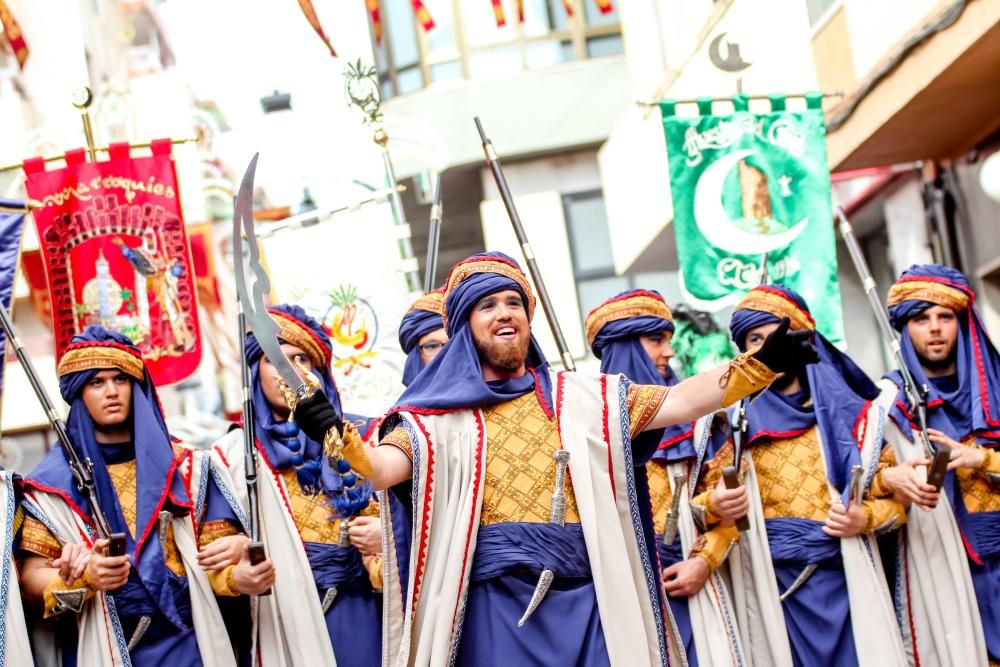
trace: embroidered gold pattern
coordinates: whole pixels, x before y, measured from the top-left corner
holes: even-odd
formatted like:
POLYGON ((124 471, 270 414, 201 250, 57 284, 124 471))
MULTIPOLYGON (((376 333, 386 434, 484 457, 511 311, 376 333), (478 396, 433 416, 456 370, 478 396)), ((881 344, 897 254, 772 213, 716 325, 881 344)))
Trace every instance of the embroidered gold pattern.
MULTIPOLYGON (((956 472, 959 485, 959 489, 967 510, 972 513, 1000 510, 1000 495, 994 491, 985 470, 967 468, 958 468, 956 472)), ((978 447, 973 436, 962 442, 967 446, 978 447)))
POLYGON ((142 360, 129 352, 111 347, 94 347, 81 347, 68 350, 59 361, 57 375, 61 377, 68 374, 88 370, 116 368, 141 382, 144 377, 144 368, 142 360))
MULTIPOLYGON (((486 475, 481 524, 486 525, 505 522, 523 522, 544 523, 549 521, 551 497, 554 490, 556 463, 552 455, 561 446, 556 424, 545 415, 533 393, 491 407, 484 411, 487 436, 486 475)), ((566 481, 566 523, 580 523, 570 479, 566 481)))
POLYGON ((610 322, 640 316, 653 316, 673 322, 672 313, 668 305, 663 301, 647 295, 638 295, 603 303, 588 314, 585 325, 588 342, 591 346, 602 328, 610 322))
POLYGON ((957 313, 966 310, 969 305, 969 295, 959 289, 933 281, 911 280, 901 280, 890 287, 886 303, 891 307, 907 300, 918 300, 930 302, 951 309, 957 313))
POLYGON ((380 445, 387 445, 394 446, 402 450, 412 462, 413 456, 413 446, 406 431, 401 427, 396 427, 380 441, 380 445))
POLYGON ((198 542, 200 547, 210 544, 215 540, 219 538, 239 534, 240 532, 232 522, 223 519, 206 522, 199 532, 198 542))
MULTIPOLYGON (((491 260, 473 260, 458 264, 454 267, 448 277, 444 293, 444 301, 454 288, 470 276, 477 273, 494 273, 508 278, 518 283, 521 287, 528 299, 527 307, 529 321, 533 315, 536 301, 532 290, 523 272, 507 263, 491 260)), ((442 314, 445 327, 447 327, 448 315, 446 311, 442 314)))
MULTIPOLYGON (((638 385, 632 384, 627 391, 627 404, 629 412, 630 426, 630 437, 634 437, 641 432, 657 413, 670 390, 669 387, 657 385, 638 385)), ((613 405, 608 409, 614 409, 613 405)))
POLYGON ((62 549, 61 545, 44 524, 30 516, 26 516, 23 523, 21 535, 21 548, 34 554, 53 559, 60 557, 62 549))
POLYGON ((330 353, 316 340, 315 336, 298 322, 283 312, 272 309, 269 312, 282 329, 278 337, 300 348, 306 352, 315 366, 324 367, 330 364, 330 353))
MULTIPOLYGON (((303 492, 294 469, 289 469, 281 473, 299 534, 303 541, 322 544, 339 544, 340 532, 344 520, 332 517, 329 497, 323 493, 309 495, 303 492)), ((373 500, 361 514, 368 515, 371 511, 371 504, 378 504, 373 500)))
POLYGON ((424 294, 415 300, 408 312, 416 310, 421 310, 442 315, 444 310, 444 294, 442 290, 435 290, 424 294))
POLYGON ((663 535, 665 530, 667 514, 672 502, 673 495, 670 488, 667 467, 655 461, 649 461, 646 467, 653 514, 654 532, 658 535, 663 535))
MULTIPOLYGON (((138 539, 136 535, 137 507, 136 482, 136 460, 132 460, 122 463, 107 465, 108 472, 115 489, 128 528, 134 539, 138 539)), ((172 521, 168 526, 165 539, 165 548, 164 559, 165 563, 170 570, 179 576, 185 576, 185 570, 174 540, 172 521)), ((157 539, 156 526, 147 540, 157 539)))
POLYGON ((790 320, 790 328, 794 330, 798 329, 815 330, 815 323, 810 314, 803 310, 793 302, 775 293, 755 288, 750 291, 736 306, 734 310, 746 309, 769 313, 782 318, 787 316, 790 320))

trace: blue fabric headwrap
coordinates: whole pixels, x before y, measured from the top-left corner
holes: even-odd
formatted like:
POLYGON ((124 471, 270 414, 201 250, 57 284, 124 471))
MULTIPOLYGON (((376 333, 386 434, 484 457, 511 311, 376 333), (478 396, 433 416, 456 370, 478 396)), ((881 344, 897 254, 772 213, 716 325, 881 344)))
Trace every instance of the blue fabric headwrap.
MULTIPOLYGON (((893 326, 900 331, 902 356, 917 384, 928 386, 928 424, 960 442, 973 433, 979 442, 995 442, 1000 439, 1000 356, 990 340, 974 303, 973 293, 967 278, 957 270, 937 264, 913 266, 903 273, 890 292, 890 316, 893 326), (936 386, 925 374, 905 324, 934 305, 942 305, 955 311, 960 323, 955 353, 957 381, 948 388, 936 386)), ((911 423, 916 421, 909 411, 899 370, 886 374, 900 389, 891 416, 908 437, 913 438, 911 423)))
MULTIPOLYGON (((638 315, 608 322, 600 328, 591 344, 592 351, 602 362, 600 368, 602 373, 624 375, 633 382, 639 384, 673 386, 680 380, 668 367, 668 378, 661 377, 653 361, 646 352, 639 338, 644 335, 660 334, 665 331, 675 331, 672 320, 652 315, 638 315)), ((666 462, 695 457, 693 438, 693 425, 689 423, 673 425, 662 430, 643 435, 657 438, 658 444, 651 458, 666 462)), ((642 290, 631 290, 618 294, 604 304, 619 303, 633 295, 646 294, 651 292, 642 290)))
POLYGON ((469 315, 474 305, 488 295, 507 290, 515 290, 520 293, 530 318, 533 300, 526 290, 527 281, 515 260, 500 252, 489 252, 475 255, 456 265, 450 274, 446 289, 445 309, 449 342, 407 388, 390 412, 403 410, 412 412, 451 411, 474 407, 486 407, 516 398, 534 390, 547 414, 552 415, 552 394, 547 362, 535 339, 531 337, 526 365, 528 370, 522 377, 489 383, 483 379, 481 365, 469 325, 469 315), (484 271, 470 271, 470 266, 484 271), (494 273, 493 268, 508 274, 494 273))
MULTIPOLYGON (((806 377, 812 400, 807 406, 770 388, 750 403, 747 412, 748 431, 747 443, 751 445, 774 438, 783 438, 801 434, 815 425, 819 430, 824 448, 828 478, 834 487, 846 495, 852 465, 861 464, 859 446, 854 431, 869 402, 878 395, 878 389, 866 374, 845 354, 828 341, 818 331, 814 331, 813 341, 820 359, 819 363, 806 365, 806 377)), ((788 288, 776 285, 765 285, 751 291, 733 313, 730 328, 733 340, 741 350, 745 350, 745 336, 751 329, 781 320, 778 312, 794 321, 811 320, 809 309, 801 296, 788 288), (762 310, 764 302, 775 313, 762 310)))
MULTIPOLYGON (((331 467, 327 458, 322 453, 322 444, 311 439, 292 421, 275 419, 259 381, 259 367, 263 352, 254 334, 250 331, 246 338, 246 359, 251 371, 252 385, 251 395, 255 413, 255 435, 271 466, 280 472, 294 466, 300 487, 308 493, 323 492, 330 496, 338 513, 351 514, 355 505, 366 506, 371 493, 370 486, 366 483, 348 492, 349 498, 343 498, 344 483, 339 473, 331 467)), ((370 422, 368 418, 343 413, 338 391, 329 366, 329 355, 333 345, 321 324, 296 305, 281 304, 270 308, 295 320, 290 325, 304 328, 318 339, 323 348, 325 357, 312 359, 314 375, 319 378, 322 389, 333 405, 338 415, 347 420, 362 424, 359 430, 364 437, 370 422)), ((279 336, 279 342, 296 343, 279 336)))
POLYGON ((424 336, 444 327, 443 319, 440 314, 418 308, 414 308, 404 315, 399 328, 399 339, 400 345, 407 357, 404 367, 402 381, 405 386, 409 385, 424 368, 418 345, 419 340, 424 336))
MULTIPOLYGON (((131 445, 100 445, 95 439, 93 422, 82 397, 84 387, 101 370, 117 370, 109 363, 107 367, 92 368, 62 375, 59 380, 61 396, 71 406, 66 422, 69 437, 82 460, 91 459, 98 500, 113 532, 126 533, 127 552, 138 575, 138 583, 131 576, 122 594, 133 600, 145 598, 155 604, 167 619, 181 629, 185 626, 175 602, 157 532, 158 512, 165 510, 181 515, 191 510, 191 503, 181 475, 177 468, 180 459, 175 457, 155 389, 144 371, 142 382, 131 377, 131 408, 133 441, 131 445), (134 459, 136 463, 136 529, 138 536, 131 535, 106 465, 134 459)), ((25 481, 28 486, 61 496, 90 521, 90 506, 78 489, 62 447, 55 445, 25 481)), ((125 335, 96 326, 90 326, 71 340, 71 347, 76 344, 97 343, 139 356, 139 351, 125 335)))

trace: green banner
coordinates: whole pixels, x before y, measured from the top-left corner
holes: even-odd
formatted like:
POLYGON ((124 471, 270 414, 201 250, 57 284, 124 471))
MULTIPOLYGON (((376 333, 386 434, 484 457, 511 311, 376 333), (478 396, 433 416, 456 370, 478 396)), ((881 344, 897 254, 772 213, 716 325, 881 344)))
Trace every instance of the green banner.
POLYGON ((766 253, 768 281, 784 285, 804 296, 821 332, 834 343, 844 339, 823 115, 820 108, 820 94, 807 96, 807 110, 786 112, 784 97, 772 96, 770 113, 749 113, 745 96, 733 99, 735 112, 725 115, 711 115, 711 100, 699 101, 700 116, 682 117, 675 115, 675 103, 668 100, 660 103, 666 137, 682 289, 695 307, 716 311, 735 303, 745 292, 760 282, 762 260, 766 253))

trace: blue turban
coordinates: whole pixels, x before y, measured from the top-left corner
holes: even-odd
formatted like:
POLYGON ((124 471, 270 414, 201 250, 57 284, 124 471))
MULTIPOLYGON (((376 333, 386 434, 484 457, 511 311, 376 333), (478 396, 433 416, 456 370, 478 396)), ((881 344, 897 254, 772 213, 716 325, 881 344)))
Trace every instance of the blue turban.
POLYGON ((793 330, 813 330, 813 341, 820 359, 819 363, 806 365, 806 375, 812 400, 810 404, 804 405, 773 390, 767 390, 749 404, 747 414, 748 428, 747 443, 751 445, 771 438, 802 434, 814 426, 818 427, 825 453, 828 478, 835 487, 843 492, 846 500, 851 467, 861 462, 856 429, 870 402, 879 394, 877 387, 853 361, 816 331, 814 320, 803 298, 788 288, 776 285, 763 285, 750 291, 737 306, 732 316, 730 327, 733 340, 741 350, 745 350, 745 337, 750 330, 788 317, 793 330))
POLYGON ((403 317, 399 329, 399 343, 407 357, 404 368, 402 382, 407 387, 423 369, 424 365, 418 346, 419 340, 426 335, 443 328, 443 293, 439 291, 432 291, 420 297, 403 317))
MULTIPOLYGON (((901 354, 917 384, 928 387, 928 424, 961 442, 973 434, 981 443, 1000 441, 1000 359, 983 325, 974 301, 974 294, 967 278, 957 270, 937 264, 913 265, 902 274, 890 290, 888 298, 889 311, 893 326, 901 332, 901 354), (936 384, 924 372, 906 326, 910 320, 936 304, 954 311, 960 323, 955 353, 957 382, 936 384)), ((899 370, 886 375, 901 389, 890 416, 912 440, 912 426, 917 419, 910 414, 899 370)))
MULTIPOLYGON (((322 444, 311 439, 293 421, 276 419, 264 394, 259 379, 260 362, 263 352, 254 334, 250 332, 246 334, 245 358, 250 367, 252 382, 251 397, 254 405, 255 421, 255 435, 270 466, 279 471, 295 468, 300 487, 308 493, 325 492, 337 503, 344 486, 341 476, 331 467, 326 456, 322 455, 322 444)), ((295 345, 307 353, 313 365, 313 374, 318 376, 322 389, 342 418, 361 424, 359 431, 365 436, 370 419, 343 413, 338 390, 331 373, 332 343, 322 325, 297 305, 280 304, 268 310, 280 327, 279 342, 295 345)), ((360 485, 348 504, 366 504, 370 490, 360 485)), ((337 506, 341 513, 350 514, 349 508, 337 506)))
MULTIPOLYGON (((662 377, 640 341, 640 336, 656 334, 674 330, 671 311, 658 292, 643 290, 629 290, 603 302, 589 313, 586 322, 588 340, 595 355, 602 360, 600 369, 602 373, 623 374, 631 381, 639 384, 672 386, 679 381, 670 368, 666 379, 662 377)), ((695 457, 692 423, 674 425, 641 437, 654 436, 657 442, 652 458, 666 462, 695 457)))
POLYGON ((501 252, 488 252, 475 255, 453 266, 446 283, 444 320, 450 341, 407 388, 391 411, 433 412, 485 407, 510 400, 534 390, 547 414, 552 415, 552 394, 547 362, 535 339, 531 337, 525 375, 500 382, 488 382, 483 379, 482 368, 469 325, 471 307, 488 295, 507 290, 515 290, 521 294, 530 321, 536 301, 526 278, 516 261, 501 252))
MULTIPOLYGON (((73 337, 58 365, 60 392, 70 408, 66 423, 68 435, 80 458, 94 462, 92 471, 98 499, 113 532, 126 534, 126 547, 139 581, 131 577, 117 597, 124 602, 144 600, 156 605, 166 618, 179 627, 184 627, 175 599, 157 534, 158 513, 164 509, 181 515, 191 510, 191 503, 178 467, 180 460, 175 455, 155 389, 147 374, 138 348, 123 334, 97 326, 91 326, 73 337), (113 445, 97 443, 94 433, 94 425, 82 397, 84 387, 101 370, 120 370, 131 378, 131 411, 133 442, 113 445), (134 458, 136 467, 136 536, 131 535, 106 465, 126 462, 134 458)), ((93 527, 89 504, 79 490, 62 447, 54 446, 25 480, 27 486, 60 496, 93 527)))

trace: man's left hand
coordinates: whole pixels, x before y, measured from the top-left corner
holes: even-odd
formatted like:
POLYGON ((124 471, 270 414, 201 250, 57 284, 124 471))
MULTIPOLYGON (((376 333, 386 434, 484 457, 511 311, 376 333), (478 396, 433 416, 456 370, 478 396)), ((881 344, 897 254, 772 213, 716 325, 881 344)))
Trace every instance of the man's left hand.
POLYGON ((672 597, 685 597, 693 595, 702 589, 710 574, 710 569, 708 564, 703 558, 696 556, 670 566, 662 571, 661 576, 666 593, 672 597))
POLYGON ((851 537, 864 533, 867 523, 867 515, 859 503, 851 503, 850 508, 846 508, 841 501, 836 501, 831 507, 824 525, 822 531, 831 537, 844 538, 851 537))
POLYGON ((369 516, 353 517, 349 523, 348 531, 350 543, 363 554, 372 555, 380 555, 382 550, 381 537, 381 521, 379 517, 369 516))
POLYGON ((222 536, 199 549, 198 556, 199 565, 206 570, 220 570, 231 564, 235 564, 239 562, 246 547, 250 541, 249 537, 241 534, 222 536))
POLYGON ((937 429, 927 428, 928 440, 940 447, 945 447, 951 450, 951 458, 947 470, 954 470, 958 468, 969 468, 976 469, 981 466, 985 458, 985 451, 979 448, 964 445, 937 429))

